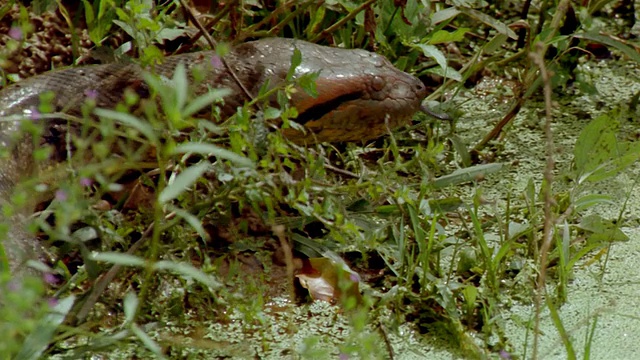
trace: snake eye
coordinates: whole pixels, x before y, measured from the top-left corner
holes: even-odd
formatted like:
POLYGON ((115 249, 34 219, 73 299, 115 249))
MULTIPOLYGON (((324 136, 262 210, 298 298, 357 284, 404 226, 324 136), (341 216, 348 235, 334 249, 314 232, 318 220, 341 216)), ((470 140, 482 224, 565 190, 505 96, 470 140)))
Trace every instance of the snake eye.
POLYGON ((373 79, 371 84, 373 88, 375 91, 379 91, 383 90, 385 85, 385 81, 380 77, 379 76, 375 76, 373 79))

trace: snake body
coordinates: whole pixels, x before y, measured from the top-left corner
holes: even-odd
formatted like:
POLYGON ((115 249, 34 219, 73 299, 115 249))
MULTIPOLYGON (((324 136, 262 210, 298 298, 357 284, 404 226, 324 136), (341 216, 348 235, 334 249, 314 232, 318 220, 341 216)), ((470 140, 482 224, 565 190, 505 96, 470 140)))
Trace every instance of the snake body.
MULTIPOLYGON (((363 50, 351 50, 322 46, 299 40, 279 38, 268 38, 237 45, 223 59, 252 96, 256 96, 265 82, 274 87, 286 80, 295 48, 302 54, 302 63, 296 68, 294 77, 309 72, 319 73, 316 83, 318 97, 313 97, 300 89, 291 95, 291 104, 297 108, 299 115, 296 121, 305 127, 305 131, 283 129, 285 136, 298 143, 357 141, 375 138, 404 123, 420 108, 421 101, 426 95, 426 88, 417 78, 397 69, 383 56, 363 50)), ((21 127, 28 121, 39 121, 38 107, 43 93, 53 92, 52 110, 80 116, 82 107, 87 97, 91 97, 99 108, 113 108, 123 101, 124 89, 131 89, 142 97, 149 96, 149 90, 143 79, 143 72, 148 70, 162 77, 171 78, 177 65, 183 63, 189 73, 197 68, 205 71, 204 79, 195 86, 195 94, 202 94, 213 88, 227 88, 232 91, 225 98, 221 110, 223 117, 232 115, 247 97, 213 50, 166 57, 162 63, 146 69, 132 63, 119 63, 79 67, 56 70, 24 80, 0 90, 0 147, 6 155, 0 161, 0 204, 7 203, 14 188, 21 178, 32 176, 35 167, 32 154, 39 143, 19 136, 21 127)), ((38 251, 37 244, 24 230, 24 220, 20 214, 14 214, 3 244, 12 269, 38 251)))

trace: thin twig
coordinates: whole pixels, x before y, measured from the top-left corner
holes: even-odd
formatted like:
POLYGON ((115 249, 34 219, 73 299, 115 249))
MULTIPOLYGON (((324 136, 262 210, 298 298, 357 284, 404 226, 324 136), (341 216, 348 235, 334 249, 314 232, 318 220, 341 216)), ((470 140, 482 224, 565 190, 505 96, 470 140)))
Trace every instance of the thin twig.
POLYGON ((289 293, 290 301, 295 301, 295 296, 294 279, 295 265, 293 259, 293 253, 292 248, 285 234, 285 229, 284 225, 272 225, 272 232, 279 240, 281 248, 283 252, 286 266, 287 280, 287 286, 289 293))
POLYGON ((325 37, 333 32, 355 17, 356 15, 375 2, 377 0, 368 0, 352 11, 346 16, 336 23, 325 30, 309 41, 314 43, 325 37))
POLYGON ((312 0, 302 3, 299 1, 295 0, 279 6, 264 19, 257 23, 247 28, 239 37, 241 41, 248 37, 252 36, 263 37, 272 36, 279 32, 285 25, 290 24, 292 20, 305 10, 311 5, 322 6, 325 0, 312 0), (266 23, 272 19, 277 15, 294 6, 297 5, 297 8, 290 13, 282 20, 274 26, 269 27, 267 31, 262 31, 258 32, 254 30, 261 28, 266 23))
MULTIPOLYGON (((234 0, 226 3, 222 10, 214 17, 204 26, 204 30, 198 28, 198 33, 191 38, 191 42, 195 42, 202 36, 207 36, 204 34, 208 34, 212 27, 216 24, 235 6, 238 1, 234 0)), ((185 11, 189 12, 189 10, 185 7, 185 11)))
MULTIPOLYGON (((180 0, 181 5, 185 10, 187 14, 190 19, 203 34, 203 35, 212 48, 213 50, 217 45, 215 41, 214 41, 206 30, 196 17, 195 14, 185 1, 186 0, 180 0)), ((254 100, 252 95, 245 86, 240 80, 232 69, 228 64, 223 56, 221 56, 220 59, 227 71, 242 90, 246 96, 249 101, 254 100)))
POLYGON ((394 360, 395 359, 394 352, 392 345, 389 339, 386 331, 383 325, 379 321, 378 325, 378 329, 384 341, 387 352, 388 357, 390 360, 394 360))
MULTIPOLYGON (((529 29, 521 28, 518 32, 517 48, 520 49, 524 48, 529 41, 526 39, 528 34, 530 33, 529 29)), ((523 5, 520 17, 521 20, 526 23, 528 17, 530 5, 531 5, 531 0, 526 0, 523 5)))
POLYGON ((545 116, 546 160, 544 178, 546 183, 543 188, 544 194, 544 219, 543 238, 539 253, 539 272, 535 297, 535 308, 536 312, 534 332, 533 359, 537 359, 537 355, 539 338, 539 329, 543 295, 546 295, 546 278, 548 254, 554 235, 555 223, 553 219, 552 208, 554 204, 552 193, 553 174, 554 162, 553 156, 554 150, 553 139, 553 135, 551 127, 552 119, 552 91, 550 75, 546 68, 544 60, 544 55, 547 47, 539 41, 536 45, 536 51, 531 54, 532 61, 538 66, 544 86, 545 116))

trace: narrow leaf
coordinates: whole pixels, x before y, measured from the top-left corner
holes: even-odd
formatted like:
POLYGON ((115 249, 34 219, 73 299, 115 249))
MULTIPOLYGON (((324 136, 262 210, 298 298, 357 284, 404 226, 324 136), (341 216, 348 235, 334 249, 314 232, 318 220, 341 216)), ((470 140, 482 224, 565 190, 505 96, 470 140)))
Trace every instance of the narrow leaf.
POLYGON ((106 118, 111 119, 136 130, 140 132, 147 139, 154 144, 158 143, 157 137, 150 124, 146 122, 141 120, 134 116, 130 114, 125 113, 107 109, 98 108, 94 110, 95 115, 106 118))
POLYGON ((146 333, 136 324, 132 324, 131 329, 133 333, 137 336, 147 349, 154 353, 158 359, 166 359, 162 351, 162 348, 146 333))
POLYGON ((190 166, 180 173, 174 180, 174 181, 162 190, 158 197, 158 201, 162 204, 166 203, 176 198, 190 187, 210 168, 211 164, 207 161, 203 161, 203 162, 190 166))
POLYGON ((459 10, 454 7, 451 7, 438 11, 432 15, 432 24, 435 25, 444 21, 447 21, 452 19, 457 16, 460 12, 459 10))
POLYGON ((56 330, 64 320, 66 316, 71 309, 75 301, 75 296, 70 296, 60 300, 47 316, 40 320, 32 333, 30 333, 24 341, 20 350, 14 359, 19 360, 32 360, 40 359, 49 345, 53 340, 53 336, 56 330))
POLYGON ((208 239, 208 235, 204 229, 201 222, 197 217, 185 210, 177 207, 171 206, 169 210, 176 213, 176 215, 180 217, 186 221, 190 226, 194 228, 194 229, 202 239, 208 239))
POLYGON ((185 263, 180 263, 172 261, 160 261, 154 264, 154 270, 160 270, 171 271, 183 276, 192 278, 197 281, 213 289, 221 288, 222 284, 217 281, 211 276, 206 274, 200 270, 189 264, 185 263))
POLYGON ((178 109, 181 109, 185 106, 188 93, 188 79, 185 66, 181 61, 176 67, 174 71, 172 82, 174 87, 174 96, 176 96, 176 104, 178 109))
POLYGON ((129 324, 134 322, 135 317, 139 304, 139 300, 135 293, 130 291, 125 296, 123 301, 123 305, 125 316, 125 323, 129 324))
POLYGON ((216 89, 212 89, 208 92, 198 97, 190 102, 184 107, 183 111, 183 117, 187 118, 209 106, 216 101, 222 99, 230 94, 232 90, 225 88, 218 88, 216 89))
POLYGON ((620 41, 613 39, 613 38, 595 33, 587 32, 589 33, 575 34, 574 37, 586 39, 598 42, 608 46, 614 47, 623 53, 636 62, 640 64, 640 54, 633 48, 628 46, 620 41))
POLYGON ((471 8, 462 8, 461 6, 460 11, 467 15, 480 21, 490 26, 496 30, 500 33, 507 35, 510 39, 516 40, 518 37, 514 31, 510 29, 507 25, 500 21, 486 14, 471 8))
POLYGON ((223 148, 221 148, 212 144, 189 142, 187 143, 181 144, 175 147, 173 151, 174 154, 195 153, 207 156, 209 155, 213 155, 218 158, 228 160, 242 167, 255 168, 255 163, 248 158, 223 148))
POLYGON ((93 260, 98 261, 108 262, 108 263, 126 266, 132 266, 141 267, 145 265, 145 260, 141 258, 136 256, 123 253, 113 252, 101 252, 93 255, 93 260))
POLYGON ((420 48, 425 56, 432 58, 438 63, 441 68, 446 69, 447 67, 447 63, 446 58, 442 52, 436 47, 432 45, 422 44, 415 45, 420 48))
POLYGON ((457 170, 448 175, 442 176, 434 180, 432 184, 436 189, 475 180, 477 176, 498 172, 505 166, 501 163, 495 163, 493 164, 484 164, 457 170))

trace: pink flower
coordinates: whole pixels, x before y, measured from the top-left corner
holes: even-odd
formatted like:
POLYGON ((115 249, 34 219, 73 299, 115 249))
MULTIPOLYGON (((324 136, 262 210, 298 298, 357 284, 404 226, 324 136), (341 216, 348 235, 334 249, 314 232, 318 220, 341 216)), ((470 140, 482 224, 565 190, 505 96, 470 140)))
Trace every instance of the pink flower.
POLYGON ((211 64, 214 68, 219 69, 223 67, 223 64, 221 58, 218 56, 212 56, 211 60, 210 61, 211 64))
MULTIPOLYGON (((34 107, 28 110, 30 112, 28 113, 31 120, 38 120, 41 118, 41 114, 39 110, 34 107)), ((26 113, 26 110, 25 111, 26 113)))
POLYGON ((98 91, 94 89, 87 89, 84 91, 84 95, 89 99, 92 100, 96 100, 98 96, 98 91))
POLYGON ((66 201, 68 197, 66 192, 63 190, 60 189, 55 192, 55 199, 59 201, 66 201))
POLYGON ((57 277, 53 274, 48 272, 43 274, 43 279, 47 284, 51 285, 55 285, 59 282, 57 277))
POLYGON ((88 187, 92 185, 93 183, 92 179, 85 177, 84 177, 80 179, 80 185, 84 187, 88 187))
POLYGON ((47 302, 50 308, 52 308, 58 305, 58 299, 53 297, 50 297, 47 302))
POLYGON ((12 26, 9 31, 8 35, 13 39, 16 40, 22 40, 23 38, 23 33, 20 27, 14 26, 12 26))

